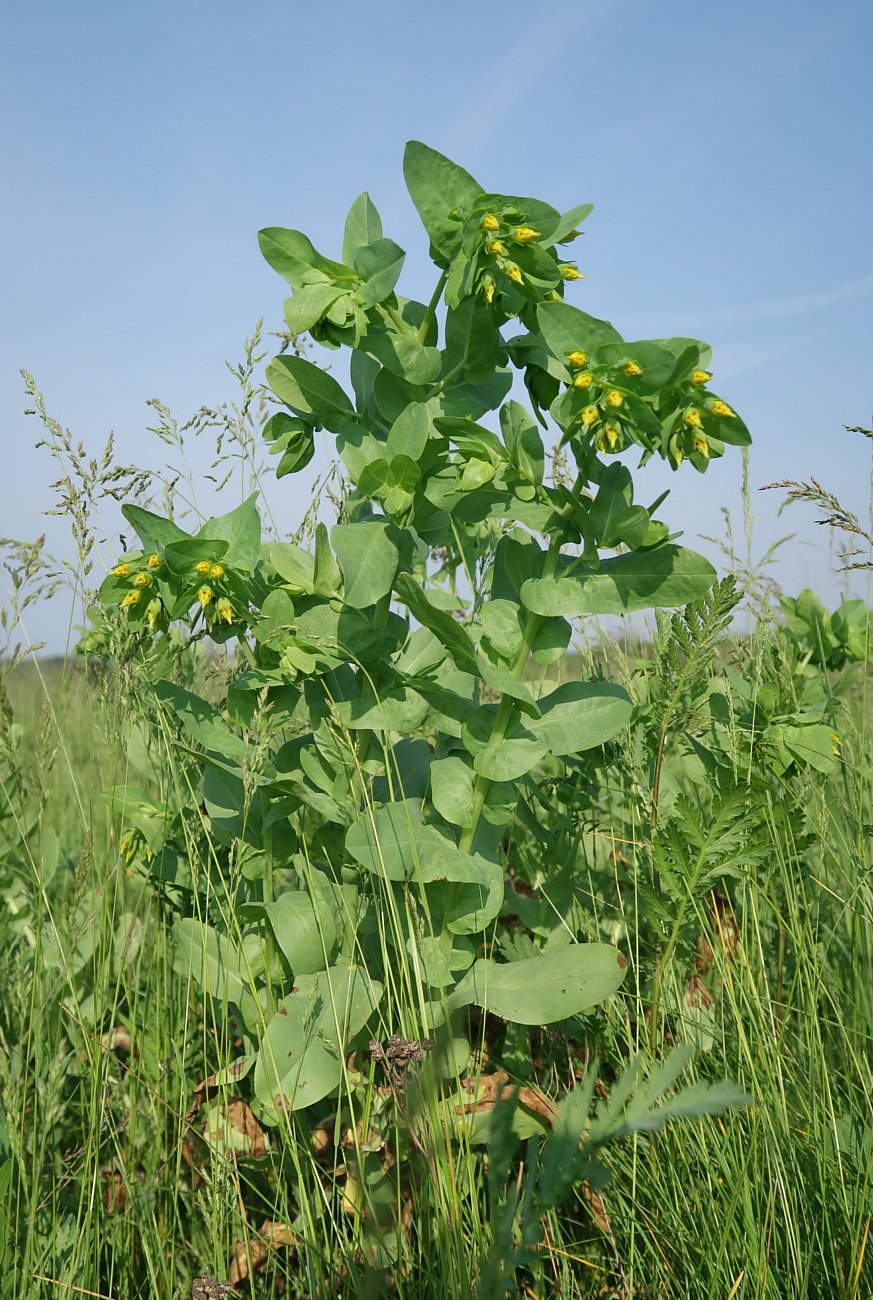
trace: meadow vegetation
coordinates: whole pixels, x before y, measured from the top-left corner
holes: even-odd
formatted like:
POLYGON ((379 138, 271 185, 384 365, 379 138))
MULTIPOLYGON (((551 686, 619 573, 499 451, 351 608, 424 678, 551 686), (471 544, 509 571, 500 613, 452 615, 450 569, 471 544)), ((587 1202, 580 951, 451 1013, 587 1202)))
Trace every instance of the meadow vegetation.
MULTIPOLYGON (((563 299, 580 272, 564 252, 589 212, 486 191, 457 164, 412 141, 403 166, 437 272, 427 305, 398 293, 404 257, 366 194, 351 205, 339 262, 294 229, 262 230, 262 252, 293 289, 263 387, 260 326, 234 369, 239 400, 180 424, 156 401, 153 431, 178 467, 157 476, 86 453, 47 413, 34 380, 25 378, 76 552, 62 571, 35 545, 7 543, 0 694, 0 1296, 335 1296, 861 1298, 873 1292, 868 1236, 873 1205, 873 975, 869 737, 871 622, 865 602, 779 594, 770 567, 753 564, 748 491, 745 557, 727 536, 725 576, 678 541, 683 521, 658 517, 670 500, 643 505, 647 460, 698 473, 751 439, 738 413, 711 389, 710 349, 694 338, 631 341, 563 299), (84 616, 65 660, 28 655, 23 629, 30 604, 67 584, 84 616), (329 453, 310 506, 291 532, 273 518, 265 449, 279 478, 309 466, 321 437, 329 453), (225 513, 198 512, 185 439, 214 435, 212 485, 239 502, 225 513), (96 520, 103 502, 123 503, 123 536, 101 572, 96 520)), ((865 527, 815 482, 776 486, 815 505, 857 548, 844 562, 863 570, 873 549, 865 527)))

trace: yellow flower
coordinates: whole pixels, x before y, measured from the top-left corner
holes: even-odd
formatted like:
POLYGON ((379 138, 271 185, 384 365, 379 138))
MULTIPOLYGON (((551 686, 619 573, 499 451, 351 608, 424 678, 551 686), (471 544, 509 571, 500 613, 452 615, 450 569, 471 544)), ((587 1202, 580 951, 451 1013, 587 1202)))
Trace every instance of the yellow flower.
POLYGON ((143 571, 138 573, 134 579, 134 585, 137 587, 146 587, 151 585, 152 579, 148 573, 143 571))
POLYGON ((505 245, 502 240, 496 239, 490 241, 485 244, 485 251, 487 254, 495 256, 504 254, 506 250, 505 245))
POLYGON ((702 369, 695 369, 692 373, 690 381, 694 386, 704 386, 712 377, 712 373, 702 369))
POLYGON ((129 591, 123 598, 121 602, 121 608, 131 608, 140 602, 140 592, 136 591, 129 591))
POLYGON ((212 567, 211 561, 204 559, 195 564, 194 571, 198 574, 205 577, 210 574, 212 567))
POLYGON ((571 368, 579 369, 585 366, 588 361, 588 354, 580 350, 575 350, 566 355, 571 368))
POLYGON ((837 733, 831 733, 830 737, 833 745, 836 746, 841 746, 841 739, 837 733))
POLYGON ((623 368, 625 375, 629 377, 637 377, 643 373, 642 367, 635 361, 631 360, 623 368))
POLYGON ((619 440, 619 431, 614 425, 608 424, 605 429, 605 437, 610 449, 614 449, 619 440))
POLYGON ((509 262, 506 267, 506 271, 510 279, 519 284, 524 284, 524 279, 521 270, 514 262, 509 262))
POLYGON ((730 406, 722 400, 716 400, 711 409, 713 414, 721 418, 731 418, 736 415, 730 406))
POLYGON ((583 274, 579 272, 578 268, 571 264, 559 264, 558 269, 562 277, 566 281, 574 281, 580 279, 585 278, 583 274))
POLYGON ((599 412, 597 407, 593 405, 589 405, 582 410, 581 417, 583 425, 587 427, 596 423, 599 418, 599 412))
POLYGON ((147 611, 147 619, 150 627, 153 631, 157 627, 160 617, 162 606, 160 599, 153 599, 149 604, 147 611))
POLYGON ((702 436, 695 436, 693 440, 693 449, 705 459, 709 460, 709 447, 707 439, 702 436))
POLYGON ((126 578, 129 574, 129 563, 119 563, 110 571, 112 576, 122 578, 126 578))
POLYGON ((223 620, 228 624, 232 623, 234 615, 231 603, 226 597, 221 597, 216 604, 216 612, 219 618, 223 620))
POLYGON ((197 594, 197 599, 204 610, 211 602, 214 594, 212 588, 207 585, 199 587, 197 594))
POLYGON ((493 233, 499 229, 499 220, 496 215, 489 213, 484 216, 481 222, 481 227, 485 232, 493 233))
POLYGON ((693 408, 690 408, 685 411, 683 418, 686 425, 693 428, 701 428, 701 417, 700 412, 693 408))
POLYGON ((494 298, 496 286, 494 279, 490 276, 486 276, 483 280, 482 284, 485 300, 490 304, 494 298))
POLYGON ((213 580, 217 581, 224 577, 225 571, 221 564, 216 563, 209 569, 209 575, 213 580))
POLYGON ((154 570, 160 567, 161 563, 161 559, 159 555, 153 553, 148 557, 147 564, 149 568, 154 570))
POLYGON ((581 389, 586 389, 590 387, 593 381, 593 377, 590 372, 579 372, 574 378, 573 383, 576 388, 581 389))
POLYGON ((610 390, 607 394, 606 400, 608 405, 613 408, 619 408, 623 403, 623 394, 617 390, 610 390))
POLYGON ((522 244, 526 244, 536 239, 541 237, 541 233, 526 225, 523 225, 516 228, 513 232, 512 237, 514 241, 522 244))

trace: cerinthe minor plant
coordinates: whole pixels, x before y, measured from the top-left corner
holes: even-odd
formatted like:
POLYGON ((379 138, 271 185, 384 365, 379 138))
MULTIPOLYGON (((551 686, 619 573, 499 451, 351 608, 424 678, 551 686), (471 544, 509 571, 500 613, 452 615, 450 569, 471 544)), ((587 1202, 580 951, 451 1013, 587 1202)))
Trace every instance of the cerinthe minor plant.
MULTIPOLYGON (((715 572, 702 557, 671 542, 668 526, 636 500, 628 451, 705 471, 726 445, 750 442, 741 417, 710 389, 709 348, 689 337, 626 342, 612 325, 564 302, 565 287, 581 277, 564 252, 591 205, 562 214, 539 200, 487 192, 463 169, 422 143, 410 142, 403 162, 407 184, 428 236, 437 279, 427 304, 398 292, 405 253, 387 236, 369 195, 360 195, 347 215, 341 260, 326 258, 300 231, 270 227, 259 234, 263 255, 292 288, 284 310, 289 330, 329 349, 349 349, 349 386, 304 356, 280 355, 267 366, 267 380, 281 407, 263 428, 281 477, 308 464, 320 429, 332 434, 350 486, 341 517, 331 529, 319 524, 313 552, 285 542, 262 542, 254 498, 190 536, 173 523, 132 505, 125 512, 143 547, 122 557, 102 588, 102 599, 149 636, 194 612, 213 639, 238 641, 240 671, 220 709, 166 681, 158 690, 182 728, 190 804, 204 809, 210 884, 195 883, 177 927, 178 963, 213 994, 237 1007, 261 1116, 269 1121, 324 1099, 341 1083, 351 1048, 397 1028, 416 1040, 454 1023, 454 1069, 464 1066, 463 1009, 473 1004, 523 1026, 569 1018, 610 996, 621 984, 626 962, 610 944, 579 942, 571 923, 547 951, 536 931, 507 942, 502 921, 508 835, 520 794, 542 768, 601 746, 627 724, 632 702, 621 687, 602 681, 534 684, 529 669, 557 661, 570 643, 572 617, 684 605, 707 592, 715 572), (575 482, 545 481, 545 435, 573 458, 575 482), (218 879, 233 881, 233 908, 216 904, 218 879), (529 408, 512 395, 516 374, 525 382, 529 408), (257 763, 249 736, 257 723, 257 763)), ((168 846, 148 845, 167 880, 168 846)))

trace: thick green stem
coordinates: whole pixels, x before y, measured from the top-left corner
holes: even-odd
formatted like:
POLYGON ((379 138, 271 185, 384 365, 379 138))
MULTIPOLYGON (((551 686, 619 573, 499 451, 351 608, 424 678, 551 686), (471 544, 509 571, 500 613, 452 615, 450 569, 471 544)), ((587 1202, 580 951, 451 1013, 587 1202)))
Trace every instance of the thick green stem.
POLYGON ((418 328, 417 335, 418 342, 424 344, 430 325, 434 318, 436 310, 448 279, 448 271, 442 271, 421 323, 418 328))
POLYGON ((237 640, 243 654, 251 668, 258 668, 258 663, 256 657, 245 637, 244 633, 241 631, 237 633, 237 640))

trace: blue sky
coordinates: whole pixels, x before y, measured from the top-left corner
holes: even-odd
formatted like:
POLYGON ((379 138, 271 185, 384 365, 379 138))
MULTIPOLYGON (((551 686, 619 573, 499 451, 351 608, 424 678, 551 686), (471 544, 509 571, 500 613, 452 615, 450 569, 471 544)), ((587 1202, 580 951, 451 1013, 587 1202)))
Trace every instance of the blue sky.
MULTIPOLYGON (((258 3, 151 0, 149 4, 38 2, 6 7, 0 24, 0 137, 5 193, 0 210, 0 409, 5 449, 0 534, 28 538, 46 530, 55 554, 68 549, 63 526, 40 513, 52 505, 53 464, 33 447, 37 425, 23 415, 22 365, 36 374, 51 412, 96 452, 112 429, 119 458, 160 466, 164 448, 146 431, 148 398, 159 395, 180 417, 233 393, 223 360, 236 358, 257 317, 280 329, 284 285, 260 259, 255 232, 264 225, 296 225, 338 255, 345 210, 362 188, 371 191, 392 237, 408 250, 404 291, 419 296, 430 286, 425 241, 401 179, 403 142, 415 136, 454 157, 490 189, 537 195, 561 208, 592 200, 596 209, 575 249, 587 278, 570 299, 635 338, 692 332, 714 344, 717 390, 742 412, 753 433, 751 484, 816 475, 866 518, 872 447, 842 426, 869 423, 873 406, 873 278, 870 55, 873 9, 868 0, 772 0, 707 6, 680 0, 485 5, 449 0, 438 5, 258 3)), ((674 490, 662 516, 694 537, 721 531, 720 505, 737 508, 741 457, 730 451, 706 476, 647 471, 653 497, 662 484, 674 490)), ((758 546, 794 528, 800 537, 784 551, 776 575, 789 593, 810 582, 836 601, 838 585, 828 578, 827 535, 798 507, 776 519, 776 494, 755 494, 758 546)), ((63 602, 29 617, 30 635, 62 648, 69 608, 63 602)), ((284 481, 279 498, 290 528, 309 499, 307 479, 284 481)))

